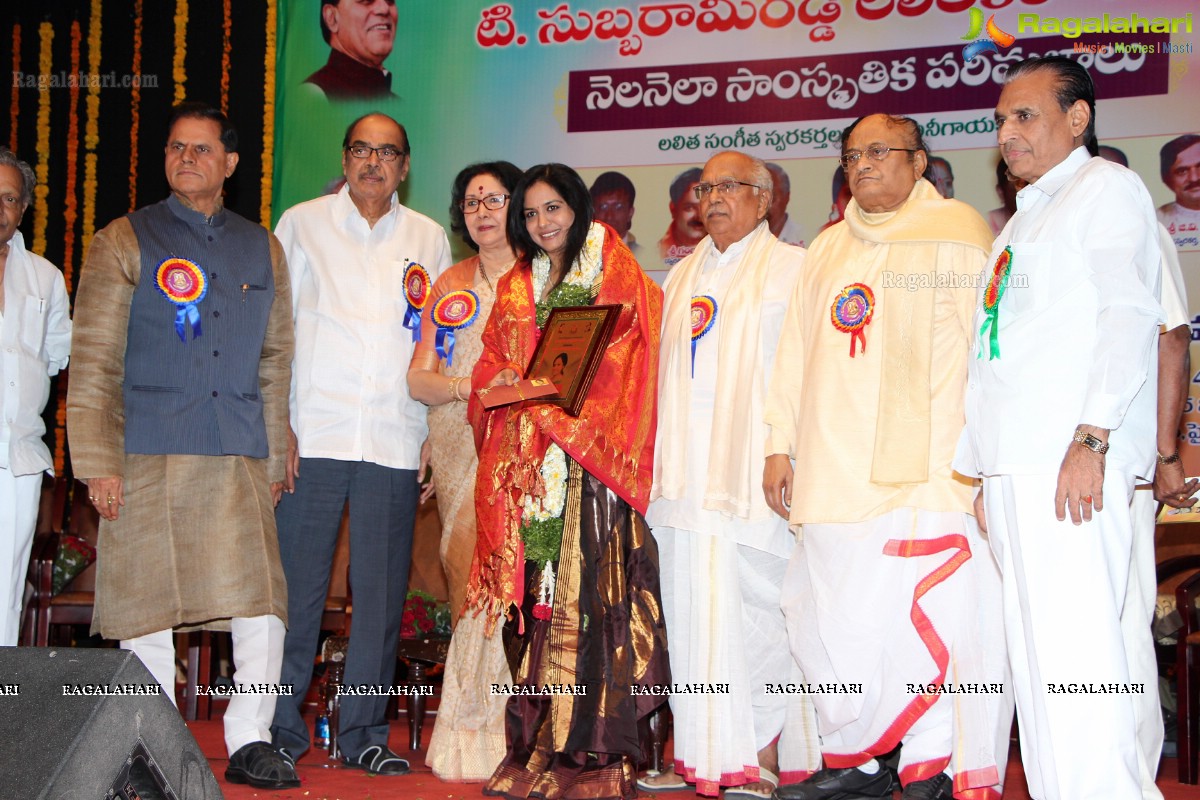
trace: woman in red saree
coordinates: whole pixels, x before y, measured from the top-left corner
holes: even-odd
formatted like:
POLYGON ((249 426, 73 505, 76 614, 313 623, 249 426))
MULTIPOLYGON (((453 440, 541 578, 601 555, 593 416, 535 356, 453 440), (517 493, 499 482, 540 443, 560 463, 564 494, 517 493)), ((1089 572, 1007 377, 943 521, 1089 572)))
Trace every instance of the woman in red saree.
POLYGON ((472 376, 472 386, 509 385, 524 373, 552 306, 618 303, 622 309, 588 395, 577 418, 554 405, 532 401, 486 410, 475 393, 468 406, 479 452, 476 501, 478 536, 467 605, 488 617, 490 629, 507 615, 514 688, 506 710, 507 753, 483 792, 513 798, 612 800, 636 797, 636 763, 640 756, 638 722, 664 700, 659 694, 639 694, 634 687, 670 683, 659 588, 657 549, 643 518, 651 484, 662 295, 612 228, 593 221, 591 199, 581 178, 567 166, 551 164, 531 168, 513 192, 509 240, 526 255, 497 285, 497 299, 483 336, 483 351, 472 376))

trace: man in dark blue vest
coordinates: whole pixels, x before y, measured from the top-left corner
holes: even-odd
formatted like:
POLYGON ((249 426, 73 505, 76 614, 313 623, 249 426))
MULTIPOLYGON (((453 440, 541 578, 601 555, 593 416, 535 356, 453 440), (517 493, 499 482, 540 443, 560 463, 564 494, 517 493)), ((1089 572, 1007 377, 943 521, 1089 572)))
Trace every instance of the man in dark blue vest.
POLYGON ((170 120, 165 161, 170 197, 116 220, 95 235, 82 271, 77 296, 79 356, 73 363, 68 400, 68 426, 75 475, 87 482, 90 498, 102 516, 93 630, 136 652, 174 702, 175 674, 173 631, 203 628, 233 631, 234 683, 248 690, 232 696, 223 721, 230 760, 225 779, 262 788, 299 787, 293 763, 269 741, 281 667, 287 605, 273 510, 284 489, 290 365, 294 350, 288 273, 281 246, 270 232, 222 207, 223 184, 237 166, 236 134, 223 113, 198 103, 176 106, 170 120))

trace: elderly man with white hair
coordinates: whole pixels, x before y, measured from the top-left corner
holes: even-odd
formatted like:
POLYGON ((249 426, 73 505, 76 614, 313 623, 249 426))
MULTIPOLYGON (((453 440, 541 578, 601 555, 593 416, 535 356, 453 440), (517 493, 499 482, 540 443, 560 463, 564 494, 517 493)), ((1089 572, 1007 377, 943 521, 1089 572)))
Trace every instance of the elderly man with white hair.
POLYGON ((757 486, 768 431, 762 416, 788 297, 802 270, 804 250, 778 241, 767 221, 773 186, 767 164, 738 152, 722 152, 709 159, 693 190, 708 234, 688 257, 677 264, 667 279, 661 356, 659 417, 652 502, 647 517, 659 546, 663 603, 669 635, 672 678, 679 685, 728 686, 728 693, 675 694, 669 699, 675 722, 674 770, 641 779, 640 786, 653 792, 695 784, 697 794, 716 796, 723 785, 728 799, 767 797, 783 778, 793 781, 807 777, 820 765, 815 723, 809 698, 780 690, 801 680, 788 648, 779 592, 794 542, 784 520, 773 515, 757 486))
POLYGON ((41 415, 49 396, 49 378, 66 366, 70 351, 71 329, 68 299, 61 271, 47 260, 26 250, 18 225, 31 200, 36 179, 31 167, 7 149, 0 148, 0 408, 4 413, 0 414, 0 647, 17 645, 26 570, 34 533, 43 472, 54 471, 49 451, 41 439, 46 430, 41 415))

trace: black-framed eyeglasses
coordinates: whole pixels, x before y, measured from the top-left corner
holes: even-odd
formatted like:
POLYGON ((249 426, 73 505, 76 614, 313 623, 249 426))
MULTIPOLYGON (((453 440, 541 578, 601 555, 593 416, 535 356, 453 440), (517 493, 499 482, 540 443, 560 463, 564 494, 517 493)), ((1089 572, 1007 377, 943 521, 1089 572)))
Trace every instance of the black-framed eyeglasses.
POLYGON ((378 148, 365 145, 356 145, 348 145, 344 150, 351 154, 354 158, 361 159, 368 159, 372 153, 376 154, 381 162, 393 162, 399 157, 407 155, 407 151, 402 150, 390 145, 386 145, 378 148))
POLYGON ((887 158, 888 154, 894 151, 911 153, 920 152, 916 149, 892 147, 884 145, 871 145, 865 151, 853 150, 848 151, 838 159, 844 169, 848 169, 856 163, 865 155, 872 161, 882 161, 887 158))
POLYGON ((479 209, 481 205, 485 208, 492 211, 497 211, 505 207, 510 197, 509 194, 494 193, 487 195, 482 198, 467 198, 463 200, 458 204, 461 210, 466 214, 476 213, 479 209))
POLYGON ((734 193, 741 186, 747 186, 755 188, 761 188, 757 184, 731 179, 727 179, 714 184, 705 182, 698 183, 693 187, 693 191, 697 200, 702 200, 706 197, 715 189, 722 195, 728 195, 734 193))

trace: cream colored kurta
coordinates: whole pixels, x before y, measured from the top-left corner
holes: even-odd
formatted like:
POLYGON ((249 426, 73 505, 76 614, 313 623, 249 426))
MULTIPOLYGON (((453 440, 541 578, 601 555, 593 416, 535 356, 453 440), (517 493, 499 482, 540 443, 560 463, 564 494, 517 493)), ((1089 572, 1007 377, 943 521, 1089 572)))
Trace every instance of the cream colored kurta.
MULTIPOLYGON (((786 454, 796 459, 790 520, 794 528, 806 523, 861 522, 905 506, 934 511, 971 511, 974 490, 964 479, 953 477, 950 464, 964 423, 963 402, 966 360, 978 282, 985 266, 986 240, 977 245, 936 243, 936 263, 918 261, 926 246, 886 245, 855 236, 846 220, 820 234, 809 249, 805 270, 792 297, 781 338, 764 420, 772 427, 767 454, 786 454), (885 384, 883 333, 895 308, 907 306, 905 292, 933 292, 930 374, 928 481, 899 484, 872 482, 878 420, 898 400, 895 386, 885 384), (865 345, 851 358, 851 335, 833 327, 830 308, 843 288, 854 283, 866 283, 875 294, 874 318, 865 331, 865 345)), ((885 240, 891 227, 903 221, 909 237, 920 220, 899 220, 895 214, 865 214, 853 201, 846 213, 885 240)), ((927 215, 932 239, 945 238, 949 214, 973 214, 986 238, 986 223, 961 202, 925 200, 945 204, 943 214, 927 215)), ((909 203, 933 189, 920 180, 909 203)))
POLYGON ((125 454, 122 388, 130 306, 142 270, 139 244, 130 222, 122 217, 95 235, 90 247, 77 294, 73 357, 68 403, 68 425, 74 474, 81 478, 122 476, 126 501, 116 522, 101 521, 96 596, 92 630, 109 639, 128 639, 173 627, 227 629, 229 618, 274 614, 287 623, 287 601, 269 485, 284 479, 287 439, 290 364, 293 356, 290 283, 281 247, 272 235, 269 242, 276 291, 262 348, 259 376, 270 455, 267 460, 239 456, 143 455, 125 454))

